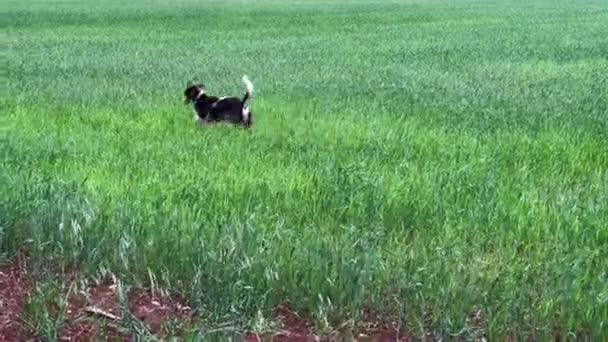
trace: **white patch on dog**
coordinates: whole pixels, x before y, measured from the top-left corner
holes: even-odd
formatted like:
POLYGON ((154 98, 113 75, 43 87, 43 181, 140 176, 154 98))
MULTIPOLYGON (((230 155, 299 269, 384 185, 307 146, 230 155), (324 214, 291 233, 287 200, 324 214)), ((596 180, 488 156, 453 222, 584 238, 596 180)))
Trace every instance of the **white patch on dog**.
POLYGON ((217 101, 212 104, 211 107, 214 108, 218 105, 218 103, 224 99, 228 98, 226 97, 220 97, 217 101))
POLYGON ((205 93, 204 89, 201 88, 199 92, 194 101, 197 101, 203 94, 204 96, 204 91, 205 93))
POLYGON ((243 107, 242 112, 243 121, 249 121, 250 111, 248 107, 243 107))
POLYGON ((246 90, 249 94, 252 94, 253 92, 253 84, 248 78, 245 74, 242 79, 243 83, 245 84, 246 90))
POLYGON ((202 124, 202 120, 198 114, 195 108, 193 111, 193 117, 194 121, 200 124, 201 122, 202 124))

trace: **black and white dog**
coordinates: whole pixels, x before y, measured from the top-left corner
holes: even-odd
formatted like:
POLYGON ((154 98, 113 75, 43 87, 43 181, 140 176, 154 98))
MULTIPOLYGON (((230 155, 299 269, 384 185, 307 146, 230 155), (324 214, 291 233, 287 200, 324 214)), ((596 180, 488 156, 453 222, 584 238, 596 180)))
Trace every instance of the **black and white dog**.
POLYGON ((184 104, 193 104, 195 120, 200 124, 208 124, 220 122, 226 122, 243 126, 247 128, 251 127, 253 123, 253 118, 252 113, 246 103, 251 97, 253 93, 253 84, 245 75, 242 80, 245 86, 245 93, 242 99, 235 97, 222 97, 210 96, 205 93, 205 88, 203 84, 189 84, 184 93, 184 104))

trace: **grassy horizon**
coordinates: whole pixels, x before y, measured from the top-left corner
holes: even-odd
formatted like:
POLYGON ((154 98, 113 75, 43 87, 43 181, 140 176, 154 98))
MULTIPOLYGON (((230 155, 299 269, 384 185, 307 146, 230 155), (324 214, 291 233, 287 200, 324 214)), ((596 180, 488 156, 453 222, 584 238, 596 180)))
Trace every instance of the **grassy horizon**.
POLYGON ((77 264, 88 277, 109 271, 127 284, 154 286, 178 291, 211 322, 248 325, 283 301, 314 318, 319 330, 360 316, 366 307, 395 318, 404 329, 420 336, 430 332, 443 336, 473 336, 476 332, 467 319, 478 312, 489 337, 572 335, 600 338, 608 335, 608 265, 608 4, 603 1, 512 1, 337 1, 321 5, 319 1, 301 1, 288 5, 278 1, 132 1, 128 6, 116 1, 82 2, 42 0, 26 3, 10 1, 4 26, 7 42, 7 86, 2 102, 4 107, 0 213, 0 256, 6 259, 22 249, 31 254, 39 271, 50 264, 77 264), (256 89, 252 104, 256 125, 251 133, 224 127, 196 129, 189 109, 180 102, 187 81, 203 81, 213 94, 242 94, 241 75, 249 75, 256 89))

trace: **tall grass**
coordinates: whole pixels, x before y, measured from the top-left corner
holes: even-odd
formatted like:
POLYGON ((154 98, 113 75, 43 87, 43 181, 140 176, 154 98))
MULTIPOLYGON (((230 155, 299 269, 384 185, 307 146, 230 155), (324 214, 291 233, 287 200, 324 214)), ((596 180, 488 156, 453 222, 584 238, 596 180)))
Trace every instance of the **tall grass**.
POLYGON ((209 320, 244 322, 282 302, 315 318, 320 328, 358 317, 366 307, 397 318, 403 328, 421 335, 430 331, 447 337, 471 334, 470 315, 480 314, 489 336, 547 337, 554 333, 601 337, 608 335, 608 81, 608 5, 602 1, 465 2, 423 1, 358 1, 285 3, 273 1, 199 2, 184 0, 173 3, 135 1, 126 6, 114 1, 75 3, 48 1, 9 2, 5 28, 8 39, 8 85, 3 102, 5 106, 0 211, 0 243, 4 257, 25 248, 39 265, 77 263, 87 275, 108 269, 125 282, 180 290, 209 320), (252 106, 256 121, 252 134, 224 127, 196 129, 180 97, 187 80, 202 80, 214 94, 241 93, 239 78, 246 72, 257 87, 252 106))

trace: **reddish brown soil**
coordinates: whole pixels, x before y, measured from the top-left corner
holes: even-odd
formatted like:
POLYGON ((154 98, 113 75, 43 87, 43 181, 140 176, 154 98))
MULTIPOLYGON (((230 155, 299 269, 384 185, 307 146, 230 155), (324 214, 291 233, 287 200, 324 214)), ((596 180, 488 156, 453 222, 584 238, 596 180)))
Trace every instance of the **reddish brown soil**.
POLYGON ((129 303, 130 310, 137 319, 146 323, 152 334, 159 334, 164 324, 170 320, 178 321, 184 324, 190 323, 192 318, 191 308, 185 305, 185 301, 177 296, 161 296, 158 294, 142 290, 136 290, 130 294, 129 303))
POLYGON ((98 316, 94 318, 107 321, 103 332, 100 331, 99 326, 94 320, 82 318, 92 318, 93 315, 85 310, 89 308, 95 308, 106 313, 119 317, 120 313, 115 294, 115 286, 110 283, 97 285, 91 284, 85 294, 73 295, 69 298, 67 314, 67 323, 60 332, 60 340, 65 341, 89 341, 102 334, 113 340, 128 340, 127 336, 122 336, 118 331, 113 320, 98 316))
POLYGON ((22 340, 25 336, 20 320, 23 306, 31 288, 30 284, 27 278, 24 258, 16 258, 13 262, 0 266, 0 341, 15 341, 22 340))
POLYGON ((281 322, 282 330, 273 334, 259 334, 252 332, 248 333, 245 337, 246 342, 268 341, 279 342, 283 342, 292 341, 297 342, 318 341, 319 337, 315 335, 312 322, 304 318, 298 316, 289 310, 287 306, 283 305, 278 307, 275 311, 276 319, 281 322))
MULTIPOLYGON (((101 284, 91 284, 88 289, 86 295, 72 296, 69 302, 68 317, 70 322, 79 321, 78 318, 94 316, 106 323, 104 329, 100 329, 104 324, 93 325, 92 322, 81 322, 68 324, 61 333, 62 339, 67 341, 88 340, 99 334, 105 334, 113 340, 129 341, 131 338, 118 330, 116 321, 125 313, 120 310, 116 289, 116 285, 109 281, 101 284)), ((142 289, 137 289, 129 292, 127 298, 129 313, 134 318, 140 321, 150 333, 162 337, 164 324, 170 321, 177 321, 187 324, 191 319, 191 311, 189 307, 183 304, 183 300, 177 297, 164 296, 142 289)))
MULTIPOLYGON (((250 332, 246 336, 245 340, 248 342, 260 342, 264 341, 281 342, 302 342, 325 341, 344 341, 344 335, 337 331, 321 336, 315 334, 313 325, 311 321, 305 318, 299 316, 292 312, 285 304, 277 308, 275 312, 275 318, 280 321, 283 329, 275 334, 258 334, 250 332)), ((361 333, 353 338, 353 342, 407 342, 415 340, 407 336, 402 336, 398 334, 396 329, 392 328, 379 317, 368 312, 365 318, 374 320, 365 321, 367 322, 359 329, 361 333)))
MULTIPOLYGON (((59 334, 60 341, 85 341, 98 340, 129 341, 133 339, 125 332, 120 330, 118 322, 124 314, 129 314, 143 325, 150 333, 162 338, 165 333, 164 328, 168 322, 176 322, 180 326, 189 326, 193 318, 192 312, 183 299, 176 296, 163 296, 145 289, 132 290, 127 295, 128 313, 123 312, 119 305, 116 285, 109 281, 98 284, 91 283, 84 293, 73 294, 69 297, 66 322, 59 334)), ((23 307, 32 287, 27 277, 26 259, 21 257, 0 267, 0 341, 17 341, 31 339, 32 334, 22 327, 21 318, 23 307)), ((311 321, 292 312, 285 304, 275 309, 275 317, 281 324, 281 330, 273 334, 258 334, 251 332, 245 335, 245 341, 300 342, 342 340, 338 332, 322 336, 316 335, 311 321)), ((376 342, 403 341, 412 341, 413 339, 397 335, 395 329, 389 324, 377 323, 385 320, 366 312, 366 322, 360 329, 361 333, 354 341, 372 341, 376 342)), ((72 270, 64 275, 63 279, 67 283, 76 279, 76 272, 72 270)))

